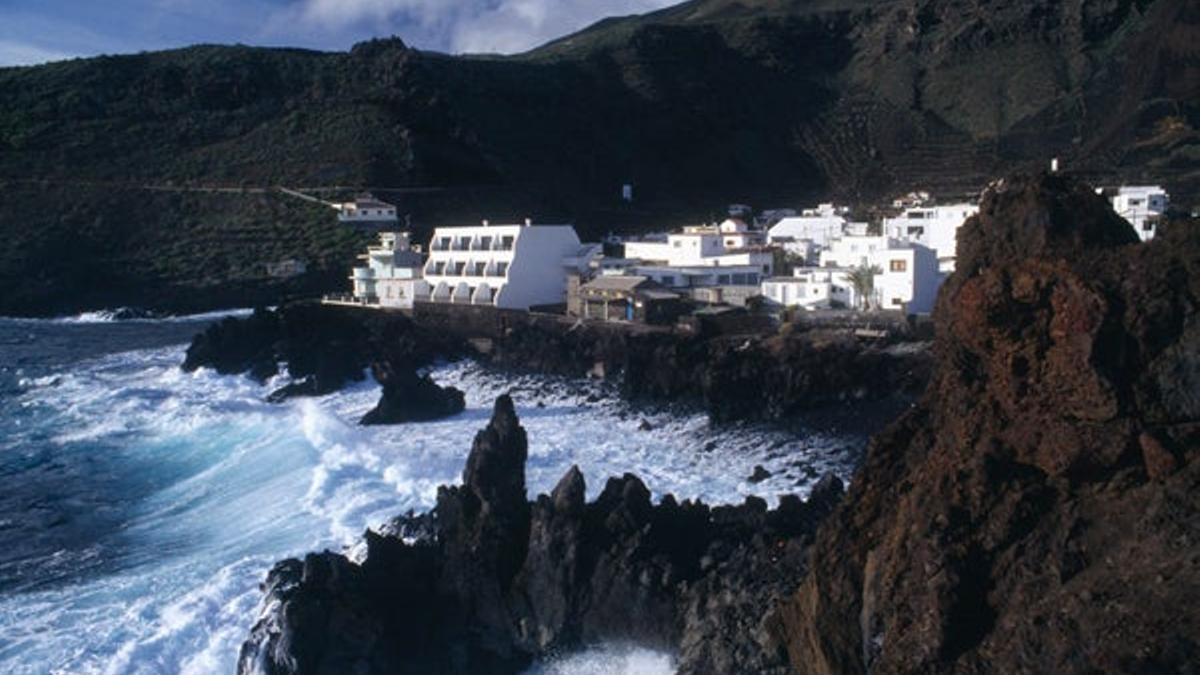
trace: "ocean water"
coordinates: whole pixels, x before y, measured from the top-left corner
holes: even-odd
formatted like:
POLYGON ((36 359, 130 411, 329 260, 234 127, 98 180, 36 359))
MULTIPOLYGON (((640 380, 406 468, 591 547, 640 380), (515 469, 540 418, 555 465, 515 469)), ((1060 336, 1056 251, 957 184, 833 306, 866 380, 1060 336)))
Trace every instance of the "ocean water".
MULTIPOLYGON (((700 413, 633 409, 600 384, 545 377, 500 375, 470 361, 436 366, 432 376, 466 391, 468 410, 446 421, 379 428, 361 428, 354 423, 378 398, 378 386, 369 380, 331 396, 273 405, 262 400, 274 386, 203 370, 188 375, 178 368, 188 339, 216 315, 188 319, 113 321, 94 315, 65 320, 0 320, 0 673, 231 673, 235 669, 237 650, 258 615, 259 583, 274 561, 316 549, 353 550, 364 530, 406 510, 431 507, 439 484, 457 482, 473 436, 486 422, 496 395, 511 392, 530 440, 528 479, 531 492, 548 491, 573 463, 581 466, 593 497, 608 476, 635 471, 654 492, 716 503, 739 502, 752 493, 774 501, 783 493, 803 494, 828 470, 848 477, 867 430, 859 423, 815 422, 810 429, 747 425, 712 428, 700 413), (755 485, 747 479, 759 463, 773 474, 755 485)), ((599 645, 593 650, 548 660, 534 673, 670 673, 672 656, 627 646, 599 645)))

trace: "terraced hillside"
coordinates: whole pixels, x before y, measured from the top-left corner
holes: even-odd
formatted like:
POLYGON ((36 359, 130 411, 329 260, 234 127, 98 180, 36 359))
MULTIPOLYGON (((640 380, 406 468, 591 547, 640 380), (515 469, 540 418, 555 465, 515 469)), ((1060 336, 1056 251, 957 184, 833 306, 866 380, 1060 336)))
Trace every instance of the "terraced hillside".
POLYGON ((952 192, 976 190, 998 173, 1060 156, 1066 166, 1098 181, 1149 180, 1164 183, 1181 205, 1200 201, 1200 7, 1188 0, 1026 0, 1004 3, 981 0, 695 0, 650 15, 612 19, 526 54, 510 57, 454 57, 410 50, 398 39, 367 42, 346 53, 205 46, 159 53, 82 60, 0 71, 0 281, 0 313, 53 313, 116 304, 193 308, 339 285, 362 238, 338 230, 330 212, 271 193, 272 185, 375 187, 412 215, 418 235, 439 222, 519 218, 573 220, 587 235, 705 218, 732 200, 767 206, 798 205, 822 196, 861 201, 913 188, 952 192), (282 284, 265 279, 261 262, 286 257, 303 257, 314 271, 307 277, 282 284), (636 207, 618 204, 619 186, 636 185, 636 207), (224 192, 164 192, 146 187, 234 188, 224 192))

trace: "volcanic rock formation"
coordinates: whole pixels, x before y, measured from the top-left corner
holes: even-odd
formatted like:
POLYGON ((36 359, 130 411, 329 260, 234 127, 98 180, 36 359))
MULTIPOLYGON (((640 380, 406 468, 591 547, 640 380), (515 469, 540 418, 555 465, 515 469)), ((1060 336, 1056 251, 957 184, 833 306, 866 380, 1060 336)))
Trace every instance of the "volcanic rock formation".
POLYGON ((378 404, 361 419, 360 423, 366 425, 381 425, 434 420, 456 414, 465 408, 465 398, 463 392, 453 387, 440 387, 428 375, 422 376, 410 367, 398 367, 386 361, 372 365, 373 376, 382 385, 382 395, 378 404))
POLYGON ((1084 185, 1058 176, 1016 176, 991 185, 976 216, 960 231, 958 270, 943 288, 936 313, 936 374, 922 402, 874 440, 846 501, 821 531, 806 582, 784 609, 785 632, 793 667, 804 673, 1143 673, 1198 672, 1200 659, 1200 428, 1200 225, 1179 223, 1148 244, 1138 244, 1133 230, 1084 185))
POLYGON ((573 467, 550 494, 527 503, 524 470, 528 442, 508 396, 501 396, 488 426, 477 434, 459 487, 441 487, 432 519, 401 519, 393 529, 409 536, 424 530, 429 533, 410 544, 399 536, 366 533, 367 556, 360 565, 329 551, 279 563, 266 578, 264 611, 240 654, 241 673, 519 673, 536 657, 603 641, 627 641, 678 651, 681 672, 787 672, 786 658, 767 608, 773 599, 794 589, 803 572, 806 546, 818 522, 832 509, 841 493, 841 483, 831 477, 818 485, 808 503, 786 497, 774 511, 756 497, 737 507, 714 507, 666 496, 655 506, 645 485, 633 475, 610 479, 595 502, 586 503, 584 477, 573 467))

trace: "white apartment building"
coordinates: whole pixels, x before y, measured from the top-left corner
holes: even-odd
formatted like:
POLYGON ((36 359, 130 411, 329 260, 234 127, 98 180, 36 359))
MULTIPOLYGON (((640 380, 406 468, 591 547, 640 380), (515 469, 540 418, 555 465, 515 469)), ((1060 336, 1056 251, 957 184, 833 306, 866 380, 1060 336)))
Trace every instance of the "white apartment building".
POLYGON ((422 255, 411 247, 408 232, 380 232, 378 245, 369 247, 366 254, 360 254, 358 258, 365 261, 366 265, 353 268, 350 279, 353 285, 353 298, 357 303, 397 308, 411 309, 417 296, 427 292, 425 283, 422 278, 422 255))
POLYGON ((1169 195, 1161 186, 1124 186, 1117 189, 1111 200, 1114 210, 1131 224, 1142 241, 1147 241, 1155 236, 1158 226, 1169 206, 1169 195))
POLYGON ((532 306, 565 303, 568 263, 581 257, 582 246, 574 228, 569 225, 534 225, 526 221, 526 225, 491 225, 485 221, 482 226, 437 228, 432 237, 424 273, 429 295, 417 299, 431 302, 483 305, 509 309, 528 309, 532 306))
POLYGON ((908 208, 897 217, 883 219, 883 234, 895 239, 922 245, 935 251, 938 261, 940 271, 945 274, 953 272, 956 254, 956 237, 958 229, 968 218, 978 213, 979 207, 973 204, 962 203, 940 206, 918 206, 908 208))

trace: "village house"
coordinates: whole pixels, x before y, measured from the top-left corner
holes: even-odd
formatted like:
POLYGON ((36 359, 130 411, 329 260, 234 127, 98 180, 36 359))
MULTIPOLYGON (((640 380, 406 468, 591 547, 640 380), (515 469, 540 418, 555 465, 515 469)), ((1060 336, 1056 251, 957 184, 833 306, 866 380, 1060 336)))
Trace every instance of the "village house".
POLYGON ((385 230, 395 230, 398 223, 397 210, 395 206, 381 201, 369 195, 364 195, 351 202, 336 204, 339 222, 357 227, 385 230))
POLYGON ((578 314, 581 318, 664 325, 673 323, 677 318, 689 311, 689 306, 679 295, 664 288, 652 280, 642 276, 602 276, 579 286, 578 314))
POLYGON ((768 243, 779 246, 791 256, 812 265, 815 261, 813 257, 833 239, 843 235, 849 223, 846 217, 849 209, 826 203, 810 209, 804 209, 800 215, 780 219, 768 232, 768 243))
POLYGON ((279 279, 285 279, 292 278, 303 275, 307 272, 307 265, 304 261, 295 259, 287 259, 274 262, 269 262, 265 265, 267 276, 279 279))
POLYGON ((936 254, 931 248, 917 243, 907 242, 884 236, 858 236, 848 235, 831 241, 829 247, 820 253, 820 267, 836 269, 875 268, 872 297, 864 298, 873 308, 904 311, 910 314, 926 314, 932 311, 942 279, 936 254))
POLYGON ((916 206, 905 209, 899 216, 884 219, 882 227, 883 234, 891 238, 925 246, 935 251, 939 269, 944 275, 954 271, 957 231, 968 218, 978 213, 979 207, 973 204, 960 203, 940 206, 916 206))
POLYGON ((1154 237, 1161 222, 1169 207, 1169 195, 1161 186, 1121 186, 1111 196, 1111 202, 1115 211, 1132 225, 1142 241, 1148 241, 1154 237))
POLYGON ((367 252, 357 257, 367 264, 353 268, 350 278, 353 284, 352 299, 356 304, 378 305, 384 307, 411 309, 415 298, 427 290, 421 274, 423 256, 411 246, 409 234, 405 232, 380 232, 378 245, 368 247, 367 252))
POLYGON ((574 229, 571 225, 534 225, 528 219, 524 225, 492 225, 485 221, 481 226, 436 228, 429 246, 429 258, 424 267, 424 277, 428 285, 428 293, 416 300, 437 303, 469 304, 509 309, 527 309, 531 307, 564 303, 566 299, 566 281, 571 265, 579 265, 582 245, 574 229))
POLYGON ((639 260, 645 263, 668 267, 751 265, 760 265, 763 274, 769 274, 773 263, 773 255, 764 246, 765 238, 763 232, 750 230, 742 220, 729 219, 717 226, 698 226, 686 227, 680 232, 669 234, 662 238, 625 241, 625 258, 639 260))
POLYGON ((850 309, 859 305, 857 294, 849 277, 852 270, 848 268, 795 268, 791 277, 775 277, 765 280, 762 284, 762 294, 768 305, 783 307, 797 307, 807 310, 830 309, 850 309))

